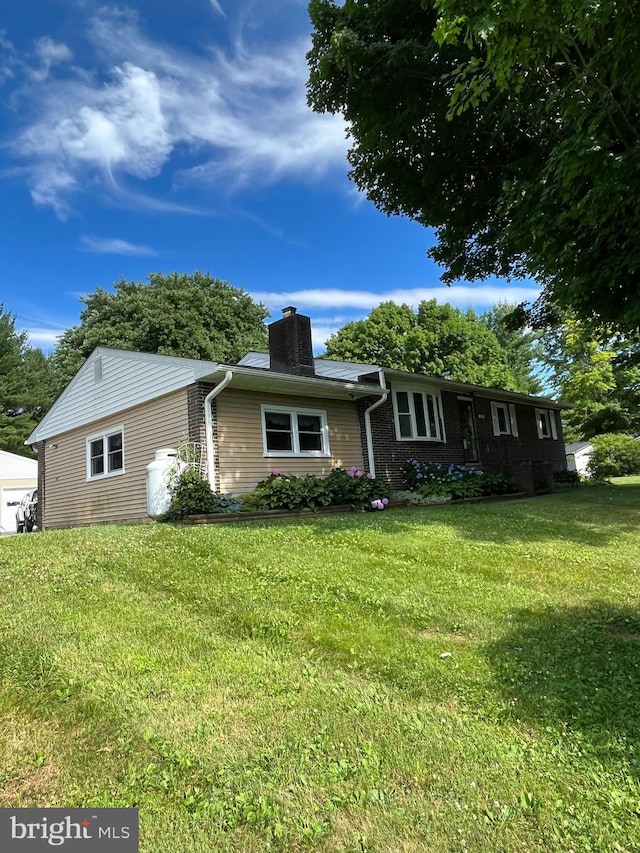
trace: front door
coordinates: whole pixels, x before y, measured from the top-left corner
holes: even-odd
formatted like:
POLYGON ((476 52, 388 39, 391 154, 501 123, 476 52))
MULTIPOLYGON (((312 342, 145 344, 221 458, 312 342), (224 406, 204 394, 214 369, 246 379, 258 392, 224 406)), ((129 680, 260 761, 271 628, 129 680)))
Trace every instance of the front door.
POLYGON ((479 462, 479 450, 475 420, 473 404, 472 400, 459 399, 458 402, 463 444, 464 458, 465 463, 479 462))

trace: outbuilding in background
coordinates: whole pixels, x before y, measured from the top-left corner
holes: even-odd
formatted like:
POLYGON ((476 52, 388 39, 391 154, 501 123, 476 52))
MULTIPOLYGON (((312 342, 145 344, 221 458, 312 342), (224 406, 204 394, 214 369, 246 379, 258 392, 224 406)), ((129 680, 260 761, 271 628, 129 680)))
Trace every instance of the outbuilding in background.
POLYGON ((0 534, 16 532, 16 510, 23 496, 28 492, 37 488, 38 466, 37 460, 0 450, 0 534))
POLYGON ((589 477, 588 464, 594 448, 592 444, 588 441, 578 441, 565 446, 565 450, 567 462, 567 469, 570 471, 576 471, 581 477, 589 477))

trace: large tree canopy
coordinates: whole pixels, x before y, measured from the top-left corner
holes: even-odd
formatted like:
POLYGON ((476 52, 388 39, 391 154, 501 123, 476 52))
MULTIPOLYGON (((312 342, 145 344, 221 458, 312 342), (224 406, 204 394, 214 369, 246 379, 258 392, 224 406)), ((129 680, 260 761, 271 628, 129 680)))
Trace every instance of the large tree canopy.
POLYGON ((599 434, 621 432, 640 433, 640 368, 628 363, 625 357, 629 342, 617 339, 605 345, 594 339, 588 327, 573 317, 566 316, 561 326, 555 328, 543 336, 543 358, 549 369, 549 381, 563 400, 572 404, 572 408, 563 413, 564 436, 568 442, 595 437, 599 434))
POLYGON ((80 317, 80 324, 68 329, 61 337, 54 355, 60 386, 64 387, 94 348, 99 345, 130 350, 234 363, 250 349, 266 350, 267 336, 264 320, 269 315, 264 306, 255 302, 246 292, 198 271, 191 275, 174 273, 167 275, 156 273, 150 275, 148 284, 123 280, 115 284, 113 293, 99 288, 82 299, 85 305, 80 317))
POLYGON ((542 385, 536 374, 540 366, 541 348, 538 333, 520 328, 514 328, 510 322, 514 311, 518 306, 505 302, 501 302, 481 314, 479 319, 493 332, 506 353, 507 363, 513 374, 516 383, 515 390, 532 395, 540 394, 543 389, 542 385))
POLYGON ((310 13, 315 30, 310 54, 309 102, 315 110, 344 113, 351 135, 350 159, 353 180, 379 208, 390 214, 403 214, 436 229, 438 244, 428 253, 445 267, 444 281, 492 276, 533 277, 544 286, 539 308, 544 315, 559 308, 572 308, 581 319, 630 331, 640 328, 640 70, 640 18, 631 2, 592 0, 579 4, 565 0, 551 5, 529 0, 508 3, 491 0, 346 0, 340 7, 332 0, 311 0, 310 13))
POLYGON ((492 331, 471 310, 463 312, 449 305, 438 305, 435 300, 421 302, 416 313, 410 306, 386 302, 374 308, 364 320, 349 322, 328 339, 326 354, 327 358, 373 364, 423 374, 438 376, 446 372, 452 380, 522 391, 508 364, 507 354, 492 331))
POLYGON ((29 347, 27 333, 16 331, 14 318, 0 302, 0 449, 20 454, 28 454, 24 442, 53 401, 55 382, 52 365, 40 349, 29 347))

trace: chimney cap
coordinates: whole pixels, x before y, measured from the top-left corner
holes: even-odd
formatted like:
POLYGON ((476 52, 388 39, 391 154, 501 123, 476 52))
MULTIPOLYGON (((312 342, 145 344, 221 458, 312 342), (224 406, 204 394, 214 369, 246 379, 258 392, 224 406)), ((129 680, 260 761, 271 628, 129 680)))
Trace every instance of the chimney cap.
POLYGON ((293 306, 288 306, 282 309, 283 317, 288 317, 293 315, 297 313, 297 308, 293 306))

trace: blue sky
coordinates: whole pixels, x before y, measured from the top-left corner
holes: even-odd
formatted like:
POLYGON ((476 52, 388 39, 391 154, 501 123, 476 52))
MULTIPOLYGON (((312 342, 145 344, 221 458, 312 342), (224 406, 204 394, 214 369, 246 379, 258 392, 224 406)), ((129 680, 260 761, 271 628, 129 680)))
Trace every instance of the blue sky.
POLYGON ((347 180, 345 125, 340 117, 314 115, 304 103, 310 28, 304 0, 134 0, 113 6, 85 0, 4 0, 0 17, 0 237, 3 273, 0 299, 37 346, 52 347, 56 334, 78 321, 82 295, 120 279, 145 280, 149 272, 207 270, 264 302, 277 319, 281 308, 292 303, 313 319, 315 345, 319 348, 328 334, 387 298, 416 305, 424 297, 481 310, 500 300, 519 301, 537 294, 532 285, 510 286, 501 281, 447 288, 439 281, 440 270, 424 256, 433 236, 412 222, 380 214, 347 180))

